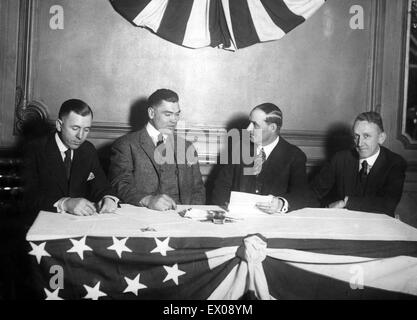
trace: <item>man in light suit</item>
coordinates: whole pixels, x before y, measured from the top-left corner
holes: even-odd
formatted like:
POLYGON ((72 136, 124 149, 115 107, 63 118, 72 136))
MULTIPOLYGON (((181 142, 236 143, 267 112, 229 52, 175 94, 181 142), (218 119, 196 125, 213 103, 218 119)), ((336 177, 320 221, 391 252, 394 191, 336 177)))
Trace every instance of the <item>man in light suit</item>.
POLYGON ((253 108, 250 114, 250 123, 247 129, 250 134, 250 143, 242 145, 242 148, 250 148, 250 154, 256 154, 255 160, 251 163, 246 163, 242 156, 239 164, 229 164, 222 167, 215 181, 212 197, 213 203, 222 206, 229 202, 231 191, 238 191, 263 195, 271 195, 282 198, 279 210, 288 205, 290 211, 306 207, 313 207, 318 205, 308 185, 306 173, 306 155, 297 147, 287 142, 280 134, 283 116, 281 109, 271 103, 264 103, 253 108), (254 168, 252 173, 249 169, 254 168))
POLYGON ((382 146, 386 138, 381 117, 377 112, 364 112, 357 116, 354 122, 353 129, 355 148, 339 152, 324 166, 312 182, 312 186, 318 198, 322 201, 334 188, 338 197, 323 204, 331 208, 345 208, 353 210, 387 214, 393 216, 395 215, 395 209, 401 198, 405 176, 406 162, 402 157, 382 146))
POLYGON ((194 204, 198 205, 205 204, 205 191, 195 150, 191 143, 185 141, 174 133, 180 114, 179 98, 177 94, 171 90, 165 89, 159 89, 148 98, 148 111, 149 121, 143 129, 126 135, 116 140, 111 149, 111 160, 109 172, 109 177, 112 185, 115 189, 119 198, 124 202, 134 205, 162 211, 176 208, 176 204, 194 204), (170 161, 159 161, 164 158, 164 154, 171 154, 170 161))
POLYGON ((56 124, 56 132, 52 134, 30 143, 26 150, 24 171, 25 187, 25 206, 36 212, 43 210, 58 212, 66 212, 77 215, 91 215, 99 213, 110 213, 116 210, 118 201, 100 165, 96 150, 92 144, 85 139, 90 131, 93 114, 91 108, 83 101, 76 99, 72 99, 64 102, 61 106, 56 124))

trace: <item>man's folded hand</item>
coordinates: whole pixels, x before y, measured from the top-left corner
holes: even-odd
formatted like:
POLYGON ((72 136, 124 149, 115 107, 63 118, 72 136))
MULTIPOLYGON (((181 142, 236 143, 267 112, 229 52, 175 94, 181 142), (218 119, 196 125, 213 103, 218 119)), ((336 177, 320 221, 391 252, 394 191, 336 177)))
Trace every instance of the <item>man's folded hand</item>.
POLYGON ((117 207, 117 203, 112 198, 106 197, 105 196, 98 204, 98 209, 100 214, 105 213, 113 213, 116 211, 117 207))
POLYGON ((146 206, 150 209, 162 211, 174 209, 176 209, 176 204, 174 200, 172 198, 165 194, 161 194, 159 195, 152 196, 147 200, 149 200, 146 206))
POLYGON ((97 214, 97 212, 94 203, 87 200, 88 199, 82 198, 70 198, 64 202, 63 205, 63 209, 67 212, 76 215, 83 216, 87 216, 97 214))

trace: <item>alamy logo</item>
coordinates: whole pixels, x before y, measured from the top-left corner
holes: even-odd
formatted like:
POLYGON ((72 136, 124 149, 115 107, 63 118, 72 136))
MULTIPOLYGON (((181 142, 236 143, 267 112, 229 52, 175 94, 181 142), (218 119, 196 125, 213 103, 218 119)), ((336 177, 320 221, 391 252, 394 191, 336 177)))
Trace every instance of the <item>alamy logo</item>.
MULTIPOLYGON (((249 132, 248 130, 230 129, 223 137, 223 148, 219 152, 219 164, 242 164, 245 166, 244 175, 253 175, 254 161, 256 157, 256 150, 251 139, 251 135, 256 135, 262 139, 262 129, 254 129, 249 132)), ((169 134, 165 143, 159 145, 155 148, 154 155, 155 162, 160 165, 169 164, 185 164, 188 166, 198 163, 198 156, 192 143, 186 143, 185 139, 179 135, 169 134)), ((199 144, 207 145, 209 141, 217 140, 219 134, 211 131, 206 135, 202 136, 199 140, 199 144)))
POLYGON ((49 12, 52 16, 50 19, 49 24, 50 29, 55 30, 63 30, 64 28, 64 10, 62 6, 58 5, 53 5, 52 7, 51 5, 49 12))
POLYGON ((354 30, 357 29, 363 30, 364 28, 364 10, 362 6, 358 5, 354 5, 350 7, 349 13, 354 15, 350 18, 349 24, 350 28, 354 30))

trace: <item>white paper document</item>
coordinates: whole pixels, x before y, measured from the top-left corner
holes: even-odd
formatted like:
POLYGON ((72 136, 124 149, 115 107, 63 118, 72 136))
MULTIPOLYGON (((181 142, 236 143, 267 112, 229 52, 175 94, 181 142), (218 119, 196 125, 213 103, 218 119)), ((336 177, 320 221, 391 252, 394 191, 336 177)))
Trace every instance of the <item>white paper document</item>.
POLYGON ((236 217, 254 217, 262 215, 264 216, 269 214, 262 211, 256 207, 256 203, 270 203, 274 197, 271 195, 261 195, 242 192, 233 191, 231 192, 230 201, 228 207, 229 212, 228 215, 236 217))

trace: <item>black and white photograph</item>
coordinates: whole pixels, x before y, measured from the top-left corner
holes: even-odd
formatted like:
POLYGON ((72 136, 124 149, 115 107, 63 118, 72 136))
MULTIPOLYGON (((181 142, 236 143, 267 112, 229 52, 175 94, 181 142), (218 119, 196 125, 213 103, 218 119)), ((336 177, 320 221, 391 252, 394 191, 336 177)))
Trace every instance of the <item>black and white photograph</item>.
POLYGON ((257 317, 260 300, 417 300, 417 0, 0 0, 0 301, 79 300, 138 300, 158 303, 152 310, 156 318, 257 317))

